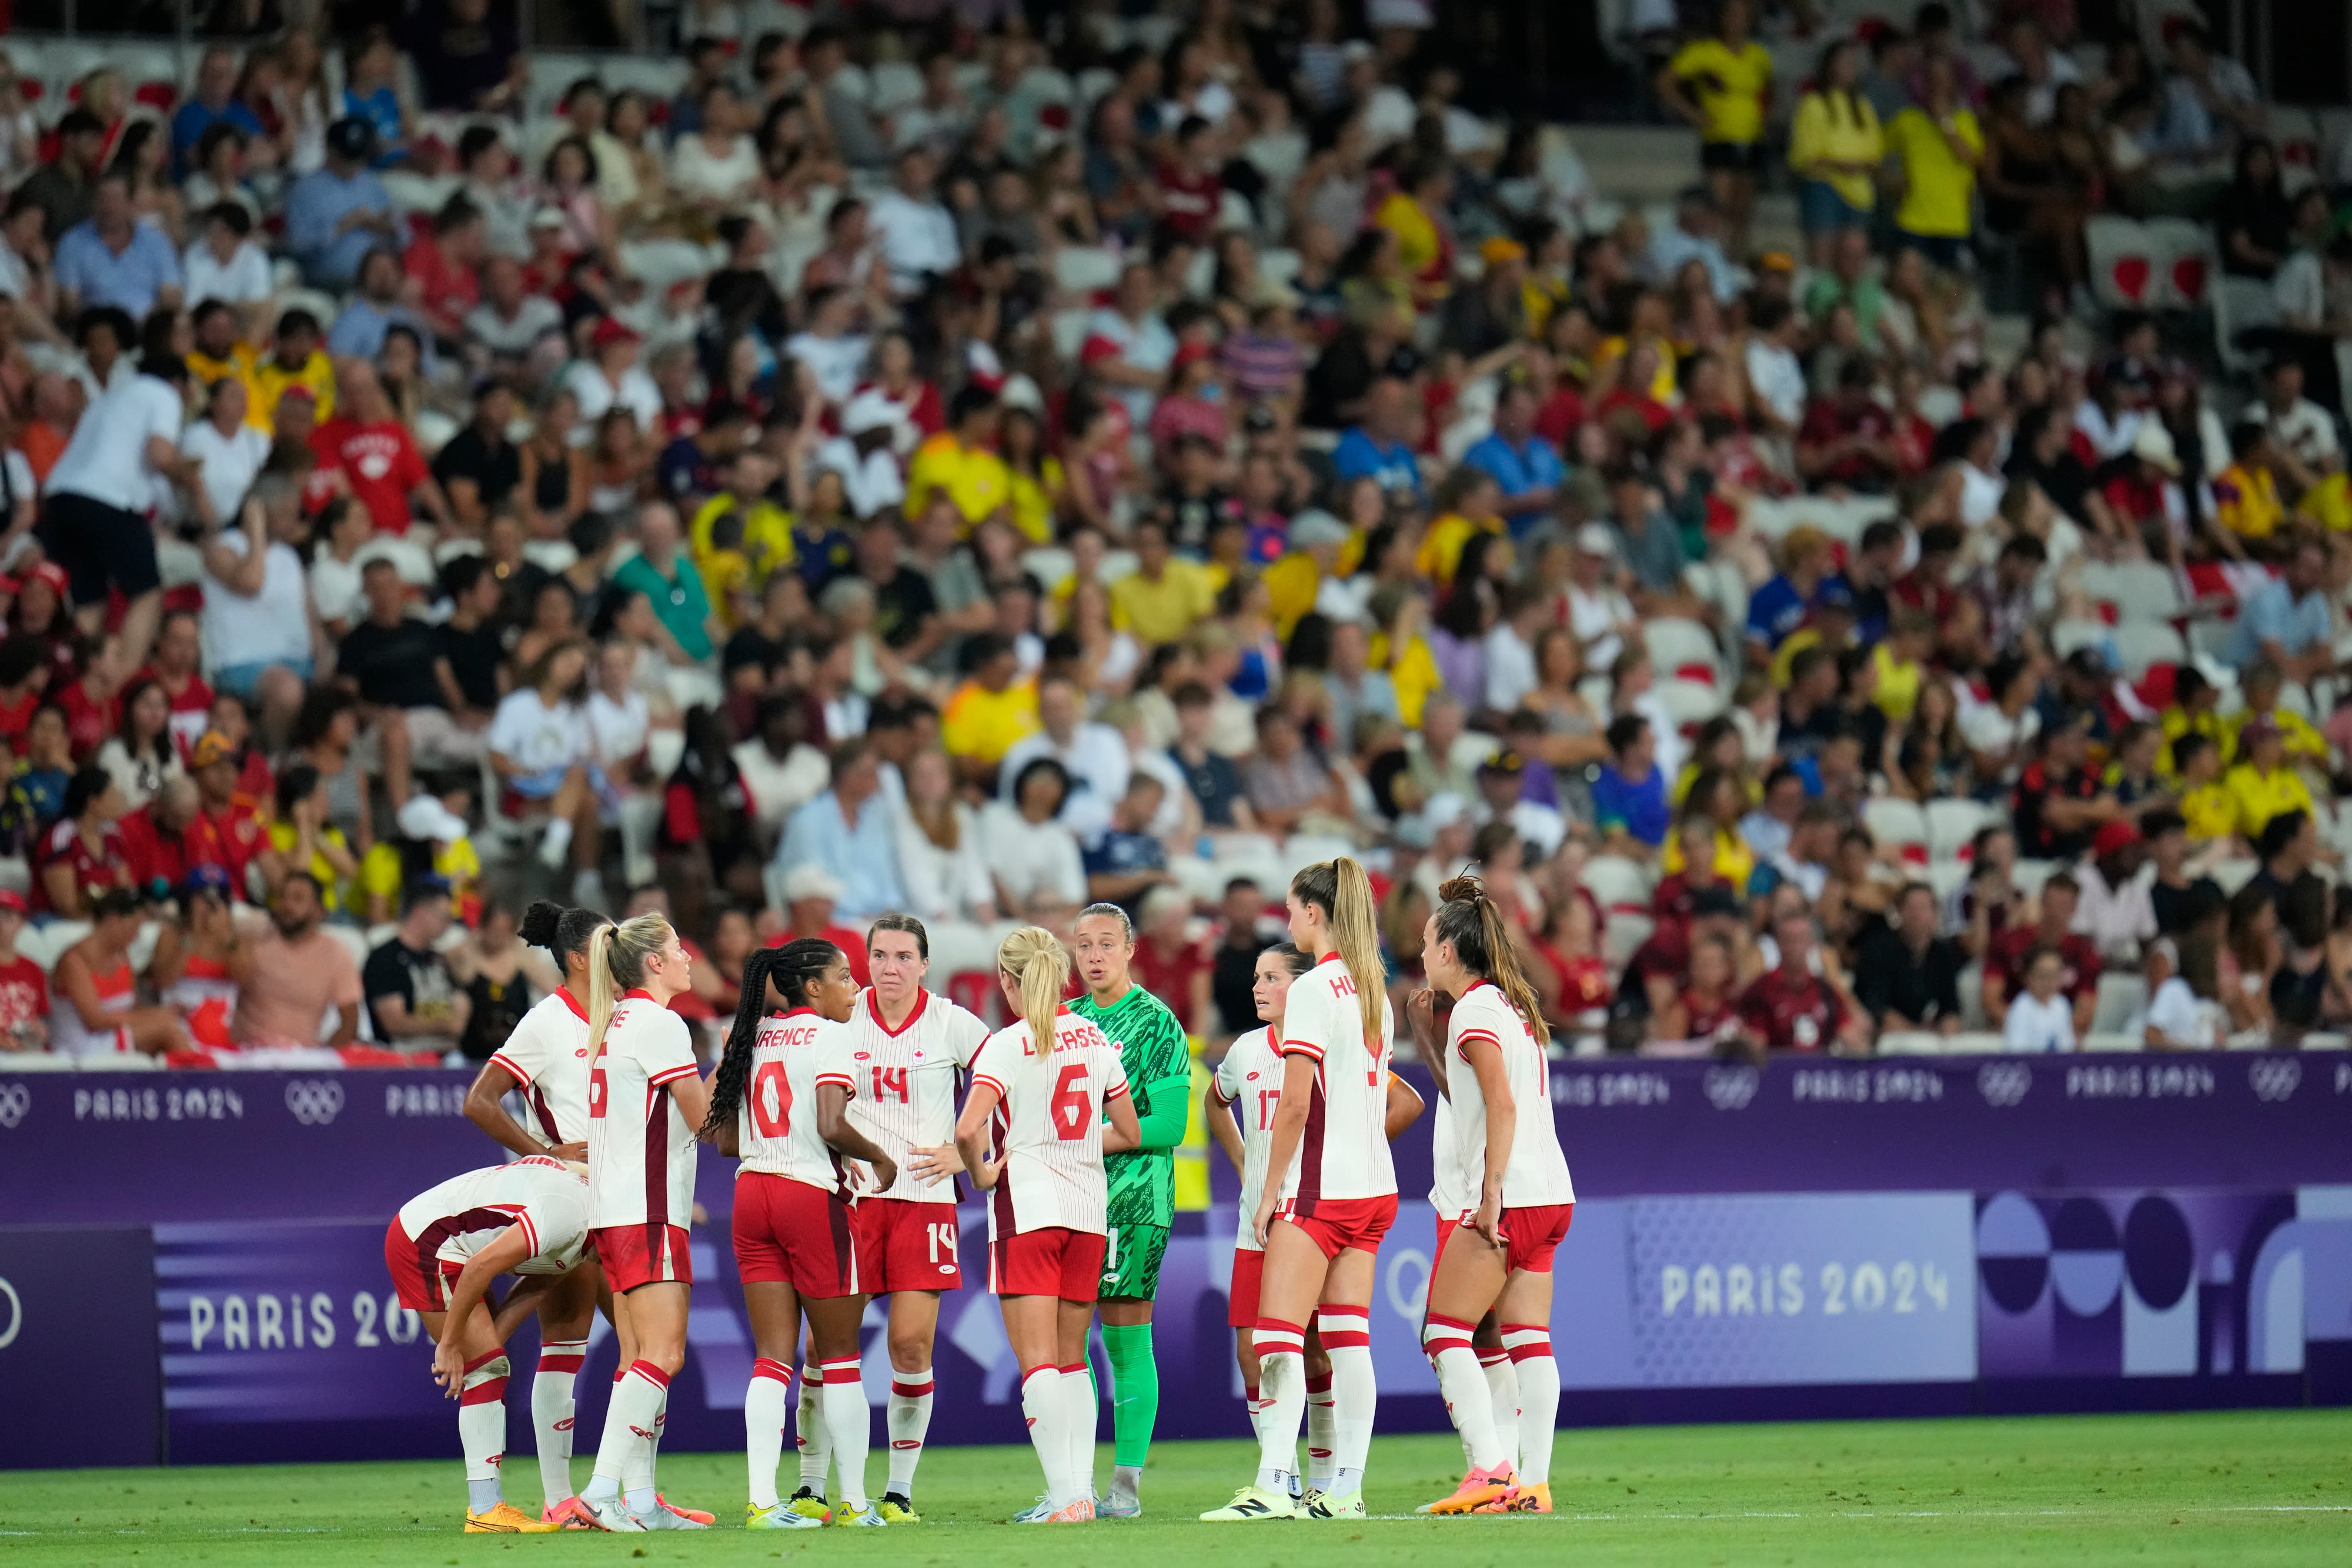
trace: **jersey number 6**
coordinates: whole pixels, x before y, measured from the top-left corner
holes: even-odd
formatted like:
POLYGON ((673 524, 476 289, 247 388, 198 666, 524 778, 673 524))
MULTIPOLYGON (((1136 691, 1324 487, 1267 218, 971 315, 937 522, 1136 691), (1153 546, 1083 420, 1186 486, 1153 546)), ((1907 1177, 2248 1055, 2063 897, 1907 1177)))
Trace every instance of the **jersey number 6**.
POLYGON ((1082 1063, 1070 1063, 1061 1070, 1052 1104, 1052 1114, 1058 1134, 1063 1141, 1076 1141, 1084 1137, 1087 1130, 1091 1107, 1087 1095, 1087 1066, 1082 1063))

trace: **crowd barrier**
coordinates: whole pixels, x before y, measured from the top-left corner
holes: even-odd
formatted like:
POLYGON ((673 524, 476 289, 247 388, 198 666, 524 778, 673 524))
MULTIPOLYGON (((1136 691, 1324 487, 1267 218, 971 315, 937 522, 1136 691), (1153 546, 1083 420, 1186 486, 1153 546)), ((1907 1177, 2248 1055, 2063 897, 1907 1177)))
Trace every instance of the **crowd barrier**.
MULTIPOLYGON (((1559 1260, 1555 1325, 1566 1423, 2352 1402, 2352 1060, 2241 1054, 1973 1061, 1566 1063, 1553 1067, 1549 1090, 1582 1199, 1559 1260)), ((0 1389, 43 1421, 0 1424, 0 1466, 436 1456, 455 1453, 449 1407, 427 1377, 430 1351, 383 1272, 383 1228, 405 1197, 498 1152, 462 1115, 464 1073, 24 1074, 0 1070, 0 1389)), ((1242 1436, 1246 1430, 1224 1321, 1236 1193, 1220 1159, 1206 1207, 1180 1214, 1156 1312, 1164 1437, 1242 1436)), ((688 1362, 673 1392, 667 1440, 678 1448, 733 1449, 752 1353, 727 1238, 732 1162, 704 1155, 688 1362)), ((1426 1123, 1401 1140, 1402 1215, 1381 1256, 1372 1317, 1383 1430, 1439 1429, 1445 1420, 1416 1336, 1433 1244, 1426 1123)), ((984 1285, 984 1216, 969 1199, 960 1212, 964 1287, 942 1302, 934 1442, 1019 1441, 1016 1368, 984 1285)), ((614 1350, 603 1324, 581 1385, 581 1428, 596 1430, 614 1350)), ((867 1393, 879 1403, 888 1373, 869 1312, 867 1393)), ((529 1330, 510 1350, 532 1364, 529 1330)))

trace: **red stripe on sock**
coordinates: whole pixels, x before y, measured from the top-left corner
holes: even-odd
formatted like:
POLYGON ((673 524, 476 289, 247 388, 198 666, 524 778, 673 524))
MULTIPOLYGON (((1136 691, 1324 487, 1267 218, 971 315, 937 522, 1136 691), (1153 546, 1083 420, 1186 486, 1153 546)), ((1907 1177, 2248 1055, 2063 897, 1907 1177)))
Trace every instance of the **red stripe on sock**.
POLYGON ((1442 1326, 1459 1330, 1466 1337, 1473 1333, 1475 1326, 1472 1322, 1432 1312, 1427 1315, 1426 1323, 1429 1327, 1442 1326))
POLYGON ((1259 1400, 1260 1395, 1259 1385, 1255 1384, 1245 1384, 1244 1394, 1246 1402, 1254 1405, 1259 1400))
POLYGON ((1063 1375, 1085 1375, 1089 1370, 1086 1364, 1082 1363, 1061 1366, 1057 1369, 1063 1375))
POLYGON ((504 1398, 508 1379, 499 1376, 461 1392, 460 1406, 467 1406, 500 1402, 504 1398))
POLYGON ((1549 1340, 1515 1347, 1509 1353, 1509 1358, 1513 1363, 1539 1358, 1551 1358, 1554 1353, 1549 1340))
POLYGON ((658 1387, 666 1389, 670 1383, 670 1375, 655 1364, 646 1360, 640 1359, 632 1363, 628 1371, 647 1380, 658 1387))
POLYGON ((1527 1333, 1531 1332, 1548 1334, 1549 1331, 1547 1324, 1538 1323, 1500 1323, 1499 1330, 1500 1333, 1527 1333))
POLYGON ((1503 1347, 1482 1347, 1473 1346, 1481 1366, 1490 1366, 1501 1364, 1508 1359, 1508 1350, 1503 1347))
POLYGON ((464 1370, 467 1373, 471 1373, 503 1354, 503 1347, 499 1346, 464 1363, 464 1370))
POLYGON ((1305 1386, 1310 1396, 1318 1394, 1327 1394, 1331 1391, 1333 1385, 1332 1375, 1327 1374, 1312 1375, 1307 1378, 1305 1386))
POLYGON ((918 1397, 933 1394, 935 1387, 935 1381, 927 1380, 918 1384, 893 1380, 892 1394, 905 1397, 918 1397))
POLYGON ((538 1364, 538 1370, 542 1373, 565 1373, 577 1374, 584 1363, 584 1354, 541 1354, 538 1364))
POLYGON ((789 1385, 792 1378, 791 1367, 776 1360, 766 1358, 755 1359, 751 1375, 754 1381, 764 1378, 789 1385))
POLYGON ((828 1385, 857 1383, 861 1381, 860 1363, 854 1361, 824 1364, 821 1371, 820 1382, 828 1385))

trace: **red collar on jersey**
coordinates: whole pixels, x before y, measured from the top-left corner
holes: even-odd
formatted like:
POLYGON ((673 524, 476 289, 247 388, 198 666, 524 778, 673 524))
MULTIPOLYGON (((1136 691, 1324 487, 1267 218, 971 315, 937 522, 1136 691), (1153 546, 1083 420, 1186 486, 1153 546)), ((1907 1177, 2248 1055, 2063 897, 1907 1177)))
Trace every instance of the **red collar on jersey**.
POLYGON ((927 1008, 929 998, 928 990, 919 988, 916 1002, 905 1019, 894 1030, 884 1021, 877 998, 869 986, 866 992, 869 1015, 885 1035, 894 1039, 906 1032, 922 1017, 927 1008))
POLYGON ((1482 987, 1494 987, 1493 980, 1481 977, 1475 979, 1463 991, 1459 999, 1466 1000, 1471 994, 1482 987))
POLYGON ((1318 968, 1322 967, 1337 964, 1344 965, 1344 959, 1339 952, 1336 950, 1319 961, 1315 967, 1318 968))
POLYGON ((814 1008, 804 1006, 787 1009, 774 1016, 782 1019, 788 1019, 803 1016, 815 1016, 816 1011, 814 1008))
POLYGON ((655 1000, 650 992, 643 988, 632 988, 623 994, 621 1000, 642 999, 651 1002, 655 1000))
POLYGON ((585 1022, 589 1020, 588 1011, 577 998, 564 987, 559 987, 556 995, 560 997, 567 1007, 582 1021, 585 1022))
POLYGON ((1267 1027, 1268 1044, 1279 1054, 1279 1048, 1283 1042, 1280 1024, 1269 1023, 1267 1027))

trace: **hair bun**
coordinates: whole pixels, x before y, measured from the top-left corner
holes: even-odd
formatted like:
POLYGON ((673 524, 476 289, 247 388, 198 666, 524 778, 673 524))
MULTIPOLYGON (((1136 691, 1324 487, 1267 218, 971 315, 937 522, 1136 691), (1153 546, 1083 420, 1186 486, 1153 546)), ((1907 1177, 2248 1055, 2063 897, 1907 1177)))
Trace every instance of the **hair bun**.
POLYGON ((1481 879, 1475 875, 1465 873, 1442 883, 1438 890, 1441 902, 1459 902, 1478 903, 1486 896, 1481 879))

